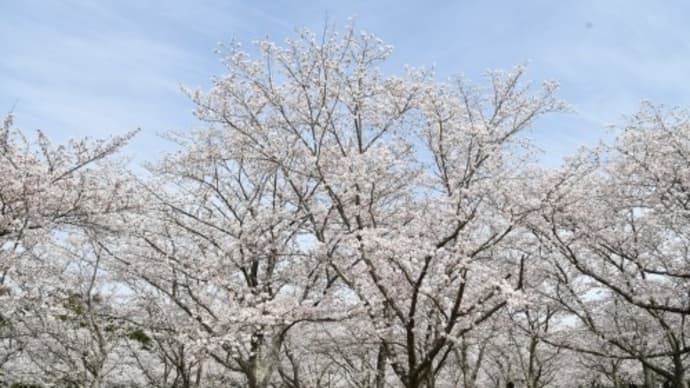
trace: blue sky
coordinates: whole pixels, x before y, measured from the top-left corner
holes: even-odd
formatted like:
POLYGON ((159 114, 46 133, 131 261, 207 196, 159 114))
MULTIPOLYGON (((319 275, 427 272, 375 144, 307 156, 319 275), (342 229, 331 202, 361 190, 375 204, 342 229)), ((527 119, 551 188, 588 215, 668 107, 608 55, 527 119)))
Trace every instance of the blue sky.
POLYGON ((666 105, 690 105, 690 1, 619 1, 615 0, 507 1, 474 0, 444 1, 244 1, 210 0, 187 1, 83 0, 0 0, 0 113, 13 108, 18 126, 29 131, 40 128, 59 141, 74 136, 102 137, 141 127, 142 131, 126 152, 139 158, 147 158, 166 147, 155 133, 198 126, 191 114, 193 106, 179 90, 180 84, 192 87, 208 87, 211 75, 223 73, 219 57, 212 53, 217 44, 235 39, 246 42, 267 36, 279 41, 292 35, 296 27, 322 28, 326 14, 330 22, 342 27, 349 16, 356 17, 356 27, 374 32, 396 48, 384 70, 400 74, 404 65, 435 65, 439 80, 458 73, 478 82, 486 69, 507 69, 517 64, 528 64, 527 78, 537 81, 552 79, 561 83, 561 96, 576 109, 576 113, 553 116, 540 122, 531 135, 545 152, 544 163, 551 164, 580 145, 591 144, 606 135, 605 125, 619 122, 623 114, 633 114, 643 99, 666 105))

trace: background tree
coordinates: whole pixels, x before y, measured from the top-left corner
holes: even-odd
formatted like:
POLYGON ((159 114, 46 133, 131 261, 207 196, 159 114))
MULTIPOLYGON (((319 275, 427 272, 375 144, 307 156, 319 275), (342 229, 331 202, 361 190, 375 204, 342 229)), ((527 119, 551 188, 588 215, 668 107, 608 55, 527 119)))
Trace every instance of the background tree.
MULTIPOLYGON (((133 136, 134 132, 106 141, 72 140, 65 146, 54 146, 40 131, 35 141, 31 141, 18 129, 14 128, 12 115, 7 115, 0 130, 0 200, 0 303, 3 307, 0 313, 0 338, 2 342, 0 358, 0 378, 22 372, 29 363, 26 352, 49 345, 35 338, 26 339, 29 334, 27 323, 44 325, 54 309, 73 296, 74 301, 84 295, 84 284, 91 284, 91 290, 95 290, 88 274, 97 273, 97 269, 87 273, 71 266, 75 261, 69 259, 59 248, 69 246, 68 239, 86 234, 103 234, 117 230, 118 219, 112 215, 136 207, 128 177, 112 157, 133 136), (78 283, 69 280, 63 276, 81 278, 78 283), (58 291, 61 283, 65 288, 58 291)), ((56 330, 59 322, 50 322, 57 324, 49 329, 56 330)), ((83 301, 88 304, 92 300, 88 298, 83 301)))
POLYGON ((690 178, 687 156, 690 150, 690 136, 687 113, 677 110, 667 111, 644 104, 641 111, 630 119, 613 146, 581 155, 571 160, 570 165, 552 177, 545 195, 550 205, 546 207, 538 226, 540 236, 557 257, 552 261, 560 270, 558 291, 561 302, 600 342, 622 357, 638 360, 644 367, 670 381, 677 387, 686 387, 687 328, 685 322, 690 306, 687 299, 688 279, 688 214, 690 178))

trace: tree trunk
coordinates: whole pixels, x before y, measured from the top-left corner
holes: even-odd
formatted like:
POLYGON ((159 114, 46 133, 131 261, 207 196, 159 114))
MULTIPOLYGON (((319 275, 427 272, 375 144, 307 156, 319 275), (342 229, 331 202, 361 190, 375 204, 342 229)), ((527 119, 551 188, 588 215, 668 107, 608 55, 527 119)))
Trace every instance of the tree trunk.
POLYGON ((260 333, 253 336, 252 343, 252 348, 253 354, 250 360, 249 366, 250 366, 247 376, 249 388, 268 388, 270 384, 274 366, 278 357, 278 353, 281 345, 280 336, 275 335, 267 339, 264 334, 260 333))
POLYGON ((684 375, 684 368, 680 354, 675 354, 673 357, 674 377, 672 386, 675 388, 687 388, 688 386, 685 380, 684 375))
POLYGON ((385 384, 386 360, 385 348, 382 343, 379 347, 376 370, 375 387, 378 388, 384 388, 385 384))
POLYGON ((645 388, 656 388, 656 377, 655 373, 644 364, 643 365, 644 384, 645 388))

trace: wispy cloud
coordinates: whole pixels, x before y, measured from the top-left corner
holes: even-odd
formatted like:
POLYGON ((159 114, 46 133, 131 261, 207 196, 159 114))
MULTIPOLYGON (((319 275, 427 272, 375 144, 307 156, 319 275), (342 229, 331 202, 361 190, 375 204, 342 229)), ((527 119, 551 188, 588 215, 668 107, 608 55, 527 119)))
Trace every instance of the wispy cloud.
POLYGON ((690 6, 681 0, 652 3, 640 1, 502 1, 487 2, 478 0, 425 2, 399 1, 261 1, 251 2, 220 0, 142 2, 133 0, 105 1, 68 0, 60 2, 28 1, 0 3, 0 34, 5 37, 0 43, 0 110, 9 109, 18 98, 17 123, 28 129, 41 128, 58 137, 106 134, 142 126, 145 132, 135 143, 134 151, 153 148, 154 132, 195 126, 189 101, 178 90, 179 83, 205 87, 211 75, 223 72, 218 58, 211 53, 217 43, 234 39, 249 41, 268 35, 280 41, 299 26, 322 28, 327 14, 330 21, 342 26, 348 16, 356 16, 358 26, 378 34, 397 48, 385 70, 399 71, 403 64, 435 65, 440 78, 461 72, 475 80, 488 68, 504 68, 528 62, 530 79, 555 79, 561 82, 563 95, 577 110, 577 114, 555 116, 542 122, 532 133, 551 160, 604 136, 603 125, 618 121, 622 114, 632 112, 644 99, 670 104, 690 104, 690 94, 684 86, 690 83, 690 44, 685 38, 690 32, 686 19, 690 6))

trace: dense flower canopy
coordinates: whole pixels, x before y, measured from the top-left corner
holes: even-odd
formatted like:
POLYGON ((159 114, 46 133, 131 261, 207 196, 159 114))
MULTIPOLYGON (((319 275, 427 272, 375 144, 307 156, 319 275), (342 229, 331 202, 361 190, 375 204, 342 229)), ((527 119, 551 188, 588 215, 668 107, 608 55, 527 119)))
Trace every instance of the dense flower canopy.
POLYGON ((621 128, 616 142, 574 155, 556 170, 536 166, 526 131, 545 114, 567 110, 552 81, 537 86, 524 80, 524 68, 487 73, 485 87, 459 78, 439 83, 428 70, 408 69, 403 76, 388 76, 379 69, 392 50, 375 36, 348 28, 341 34, 327 30, 321 37, 305 30, 282 45, 262 40, 247 52, 235 44, 224 50, 226 73, 213 79, 210 90, 185 90, 196 105, 202 128, 168 134, 180 147, 149 166, 147 176, 129 174, 115 155, 134 133, 104 141, 75 141, 55 147, 41 134, 32 142, 6 118, 0 139, 0 384, 77 387, 144 386, 171 387, 499 387, 510 383, 532 388, 661 383, 687 388, 687 330, 690 234, 690 118, 685 112, 646 105, 621 128))

